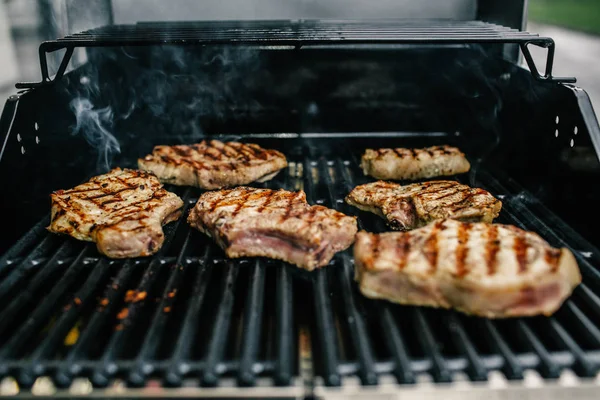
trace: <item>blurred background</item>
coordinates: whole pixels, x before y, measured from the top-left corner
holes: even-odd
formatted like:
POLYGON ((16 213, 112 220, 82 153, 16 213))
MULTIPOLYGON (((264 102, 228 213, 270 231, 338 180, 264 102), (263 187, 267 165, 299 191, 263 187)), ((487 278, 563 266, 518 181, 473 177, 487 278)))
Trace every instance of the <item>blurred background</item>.
MULTIPOLYGON (((255 0, 183 0, 171 1, 149 0, 144 1, 128 0, 0 0, 0 103, 15 91, 14 84, 18 81, 37 81, 41 79, 37 49, 40 42, 97 26, 113 23, 132 23, 151 20, 267 19, 322 18, 438 18, 475 19, 477 11, 474 0, 255 0)), ((497 3, 507 7, 525 3, 527 8, 526 30, 554 38, 557 45, 554 76, 574 76, 578 78, 578 84, 587 90, 596 105, 600 100, 600 0, 510 0, 497 3)), ((542 57, 544 52, 538 52, 537 56, 542 57)))

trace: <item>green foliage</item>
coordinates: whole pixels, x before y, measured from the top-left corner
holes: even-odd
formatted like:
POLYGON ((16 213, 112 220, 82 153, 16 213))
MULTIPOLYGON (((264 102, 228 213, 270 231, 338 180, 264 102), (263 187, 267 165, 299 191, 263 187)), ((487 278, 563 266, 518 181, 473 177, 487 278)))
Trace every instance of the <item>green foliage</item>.
POLYGON ((600 0, 529 0, 529 19, 533 21, 543 23, 561 26, 568 28, 587 32, 600 35, 600 0))

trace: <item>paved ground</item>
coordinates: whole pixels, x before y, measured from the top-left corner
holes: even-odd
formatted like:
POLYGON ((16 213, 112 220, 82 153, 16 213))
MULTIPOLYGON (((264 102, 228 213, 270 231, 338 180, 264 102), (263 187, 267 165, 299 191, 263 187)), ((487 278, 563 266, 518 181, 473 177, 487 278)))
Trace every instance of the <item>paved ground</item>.
POLYGON ((533 23, 529 23, 527 31, 538 33, 542 36, 547 36, 553 38, 556 44, 554 68, 554 76, 575 76, 577 79, 577 85, 586 90, 591 98, 594 105, 597 116, 600 111, 600 36, 596 36, 578 32, 554 26, 544 25, 533 23))

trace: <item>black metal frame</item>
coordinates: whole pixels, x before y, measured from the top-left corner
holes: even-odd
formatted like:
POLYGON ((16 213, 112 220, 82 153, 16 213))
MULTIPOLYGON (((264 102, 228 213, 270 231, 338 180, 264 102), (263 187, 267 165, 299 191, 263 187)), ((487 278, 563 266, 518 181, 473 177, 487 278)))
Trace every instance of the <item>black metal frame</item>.
POLYGON ((555 43, 552 39, 498 25, 477 21, 450 21, 428 20, 418 21, 406 20, 366 22, 351 21, 301 20, 297 21, 239 21, 225 22, 140 23, 136 25, 115 25, 98 28, 64 37, 60 39, 44 42, 40 45, 39 52, 42 80, 36 83, 19 83, 15 86, 21 89, 38 87, 61 79, 67 68, 75 48, 123 46, 172 45, 195 45, 286 46, 294 50, 322 46, 331 47, 363 45, 490 44, 518 44, 535 79, 543 81, 564 82, 575 82, 575 78, 552 76, 555 43), (537 68, 529 50, 530 44, 547 49, 546 65, 543 75, 537 68), (47 61, 48 54, 62 49, 66 50, 55 77, 51 79, 47 61))

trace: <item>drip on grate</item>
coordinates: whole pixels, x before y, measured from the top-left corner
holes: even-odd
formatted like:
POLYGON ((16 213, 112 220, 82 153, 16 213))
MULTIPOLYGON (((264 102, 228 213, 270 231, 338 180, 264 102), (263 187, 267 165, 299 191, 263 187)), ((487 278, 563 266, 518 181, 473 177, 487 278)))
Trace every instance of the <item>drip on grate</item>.
MULTIPOLYGON (((429 373, 437 383, 452 381, 454 373, 464 373, 472 380, 486 380, 488 372, 498 370, 511 379, 521 379, 525 369, 537 369, 543 377, 556 378, 563 369, 571 368, 580 376, 594 376, 600 367, 600 264, 599 253, 534 199, 524 201, 517 195, 523 191, 500 173, 479 169, 474 183, 503 198, 504 207, 498 222, 514 224, 538 232, 553 245, 572 247, 585 280, 555 316, 495 321, 471 317, 449 311, 395 305, 363 298, 355 287, 351 251, 338 254, 329 266, 310 274, 275 260, 255 259, 227 260, 208 238, 190 229, 183 219, 166 227, 166 243, 155 257, 136 260, 108 260, 98 255, 93 245, 46 233, 43 222, 0 259, 0 376, 14 376, 22 386, 30 386, 38 376, 50 375, 58 386, 68 386, 75 377, 89 377, 95 386, 106 386, 115 378, 123 378, 131 386, 142 386, 151 378, 159 378, 165 386, 179 386, 186 378, 197 378, 202 386, 216 386, 229 376, 242 386, 255 386, 259 378, 267 377, 273 385, 292 386, 300 375, 300 342, 304 359, 312 357, 315 376, 328 385, 339 385, 345 377, 358 377, 364 385, 378 384, 382 375, 392 373, 400 383, 415 383, 418 374, 429 373)), ((370 180, 361 173, 354 151, 341 151, 334 157, 320 156, 318 148, 310 148, 310 158, 292 158, 289 166, 272 181, 258 186, 305 190, 310 203, 319 203, 359 217, 361 230, 385 231, 384 220, 346 205, 342 198, 356 185, 370 180)), ((188 210, 202 192, 195 189, 170 187, 184 198, 188 210)), ((306 385, 313 385, 310 370, 307 379, 306 385)))

